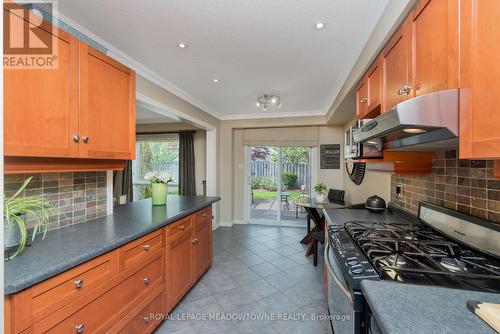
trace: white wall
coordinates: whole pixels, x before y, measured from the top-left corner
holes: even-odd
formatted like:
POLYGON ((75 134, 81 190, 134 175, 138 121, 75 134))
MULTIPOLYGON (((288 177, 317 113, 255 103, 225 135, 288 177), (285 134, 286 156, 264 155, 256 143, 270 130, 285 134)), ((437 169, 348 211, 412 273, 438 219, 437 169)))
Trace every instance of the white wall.
POLYGON ((351 204, 364 203, 367 197, 373 195, 377 195, 383 198, 388 203, 391 197, 391 173, 385 172, 366 171, 365 176, 362 183, 359 185, 354 184, 349 178, 346 171, 344 171, 344 188, 346 192, 345 201, 351 204))

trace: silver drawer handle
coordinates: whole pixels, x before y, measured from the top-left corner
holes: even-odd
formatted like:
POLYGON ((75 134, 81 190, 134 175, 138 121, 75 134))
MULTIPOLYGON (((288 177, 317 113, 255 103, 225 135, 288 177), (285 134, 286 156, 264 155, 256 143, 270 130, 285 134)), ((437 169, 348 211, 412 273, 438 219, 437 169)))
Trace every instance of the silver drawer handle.
POLYGON ((145 251, 149 251, 150 250, 150 246, 151 245, 147 244, 143 246, 144 250, 145 251))
POLYGON ((80 279, 76 280, 74 282, 76 288, 78 289, 82 287, 84 283, 84 280, 80 279))
POLYGON ((146 316, 143 318, 145 323, 148 324, 150 322, 150 318, 147 316, 146 316))
POLYGON ((77 333, 83 333, 85 328, 84 324, 79 324, 75 326, 76 332, 77 333))
POLYGON ((148 285, 150 281, 151 280, 147 277, 143 278, 143 281, 145 285, 148 285))

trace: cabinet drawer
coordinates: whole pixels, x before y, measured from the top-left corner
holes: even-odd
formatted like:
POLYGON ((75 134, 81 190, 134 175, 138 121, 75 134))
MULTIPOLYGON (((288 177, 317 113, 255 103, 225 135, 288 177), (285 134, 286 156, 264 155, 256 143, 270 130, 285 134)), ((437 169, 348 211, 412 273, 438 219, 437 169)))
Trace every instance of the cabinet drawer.
POLYGON ((33 326, 31 333, 103 333, 110 329, 117 321, 123 317, 126 312, 132 308, 150 292, 162 285, 162 257, 160 256, 144 267, 133 273, 119 283, 113 284, 111 288, 98 297, 85 303, 76 311, 69 314, 67 310, 63 309, 33 326))
POLYGON ((125 245, 120 248, 120 270, 123 270, 143 261, 150 256, 151 256, 163 247, 163 236, 160 229, 158 230, 129 243, 125 245))
POLYGON ((79 266, 36 285, 27 291, 31 296, 31 304, 33 315, 33 321, 36 322, 65 306, 111 278, 118 273, 118 255, 117 251, 113 251, 85 263, 79 266))
POLYGON ((211 206, 209 206, 195 213, 195 233, 202 229, 211 223, 212 219, 212 210, 211 206))
POLYGON ((167 243, 169 243, 173 240, 178 238, 182 238, 183 235, 190 235, 192 231, 193 227, 193 215, 186 217, 171 225, 167 226, 166 232, 167 238, 167 243))
POLYGON ((164 306, 166 298, 165 297, 165 293, 163 288, 159 288, 136 307, 126 316, 121 320, 119 324, 111 329, 109 333, 132 334, 138 334, 151 333, 156 328, 163 318, 165 310, 164 306))

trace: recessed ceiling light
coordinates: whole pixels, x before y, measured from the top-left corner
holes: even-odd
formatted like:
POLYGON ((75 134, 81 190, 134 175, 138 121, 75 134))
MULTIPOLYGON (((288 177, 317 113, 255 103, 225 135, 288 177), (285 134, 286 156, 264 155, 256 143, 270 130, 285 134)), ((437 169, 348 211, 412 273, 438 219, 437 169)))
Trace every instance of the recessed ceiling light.
POLYGON ((219 81, 219 79, 218 78, 214 78, 212 81, 215 83, 218 83, 219 81))
POLYGON ((319 30, 323 29, 325 27, 325 23, 320 21, 321 22, 317 22, 315 25, 315 28, 319 30))
POLYGON ((417 134, 426 132, 426 130, 425 129, 417 128, 406 128, 408 129, 403 129, 404 132, 412 134, 417 134))
POLYGON ((181 42, 177 44, 178 47, 182 49, 186 48, 188 46, 183 42, 181 42))

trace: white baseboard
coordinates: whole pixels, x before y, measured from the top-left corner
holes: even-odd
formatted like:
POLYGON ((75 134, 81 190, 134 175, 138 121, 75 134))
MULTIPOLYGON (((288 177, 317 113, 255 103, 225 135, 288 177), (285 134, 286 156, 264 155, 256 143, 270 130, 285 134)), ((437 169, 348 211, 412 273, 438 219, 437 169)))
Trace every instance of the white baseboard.
POLYGON ((233 222, 219 222, 219 224, 218 225, 222 227, 231 227, 233 226, 233 222))
POLYGON ((248 223, 242 220, 233 220, 233 224, 248 224, 248 223))

